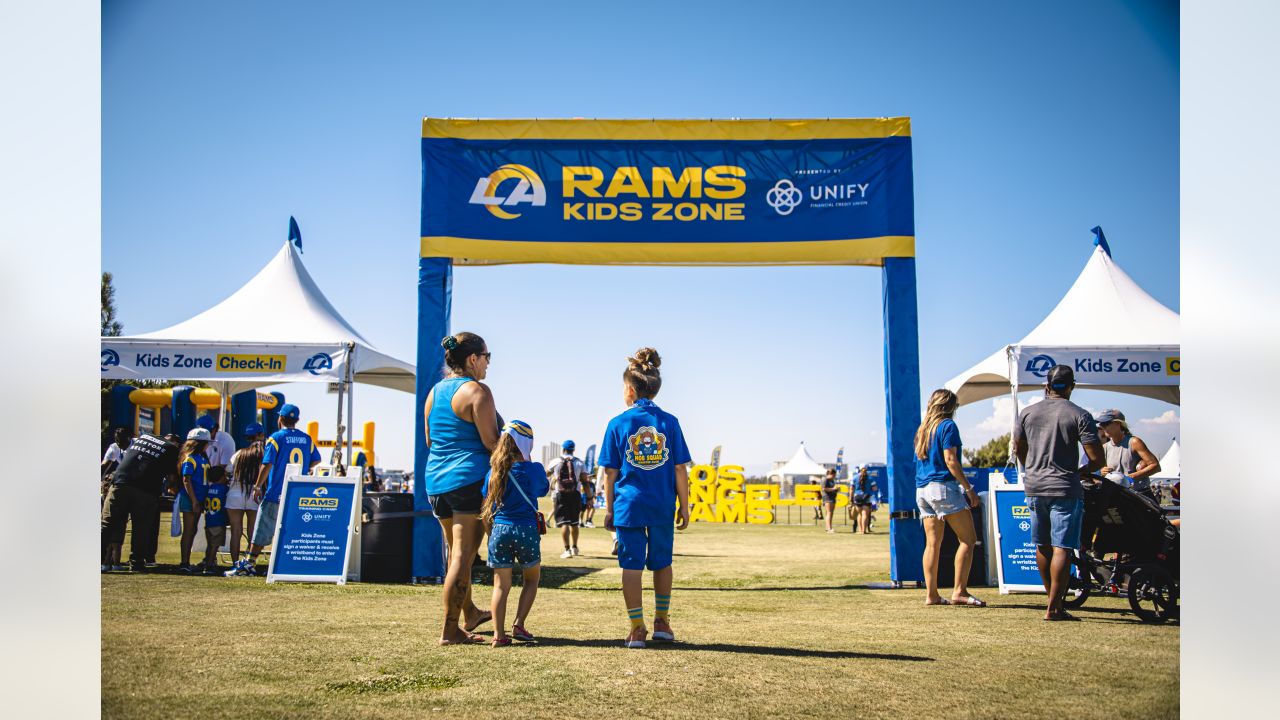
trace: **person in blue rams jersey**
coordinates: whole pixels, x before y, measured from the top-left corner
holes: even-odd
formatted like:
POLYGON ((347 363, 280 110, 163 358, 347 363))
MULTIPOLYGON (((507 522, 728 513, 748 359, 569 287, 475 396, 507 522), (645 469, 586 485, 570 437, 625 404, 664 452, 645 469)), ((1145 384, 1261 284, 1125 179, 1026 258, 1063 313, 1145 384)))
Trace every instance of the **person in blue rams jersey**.
POLYGON ((179 468, 181 483, 177 502, 181 517, 180 560, 179 571, 191 573, 190 557, 200 515, 203 511, 208 463, 205 451, 210 440, 209 430, 197 427, 190 431, 180 453, 180 463, 179 468))
POLYGON ((284 485, 286 466, 299 465, 303 474, 310 474, 315 465, 321 461, 321 457, 311 437, 296 427, 300 414, 299 408, 292 404, 286 404, 281 407, 279 418, 282 429, 271 435, 265 444, 262 459, 262 464, 253 492, 253 499, 260 503, 257 520, 250 546, 249 556, 238 561, 225 574, 229 576, 237 575, 254 576, 257 558, 264 547, 272 542, 279 510, 280 493, 284 485))
POLYGON ((424 472, 425 490, 434 515, 438 520, 449 549, 448 565, 442 594, 445 613, 440 645, 485 642, 484 638, 471 632, 479 625, 491 619, 491 613, 477 608, 471 598, 471 568, 484 533, 479 516, 483 500, 482 485, 490 466, 490 453, 498 443, 501 424, 491 391, 484 383, 491 357, 483 338, 473 333, 461 332, 442 339, 448 375, 433 387, 424 402, 425 440, 429 450, 424 472))
POLYGON ((481 520, 492 524, 488 548, 488 564, 493 570, 494 579, 491 606, 495 628, 492 644, 495 648, 511 645, 511 638, 527 642, 536 638, 524 628, 537 592, 540 575, 540 526, 536 499, 548 493, 551 486, 542 463, 529 461, 533 445, 533 430, 528 424, 518 420, 513 420, 504 426, 498 445, 491 457, 491 469, 484 482, 481 520), (507 601, 512 584, 513 569, 522 570, 523 585, 510 637, 504 632, 507 601))
POLYGON ((631 627, 624 644, 627 648, 644 648, 648 633, 643 620, 642 577, 646 567, 652 572, 656 606, 653 627, 654 642, 672 642, 675 638, 668 617, 673 579, 672 560, 674 529, 685 529, 689 523, 690 513, 687 463, 692 460, 677 418, 659 408, 653 401, 661 386, 660 356, 653 348, 641 348, 628 362, 624 375, 624 400, 629 409, 612 419, 607 426, 598 462, 604 468, 605 528, 617 532, 618 558, 623 576, 623 594, 631 627), (672 519, 678 500, 678 522, 672 519))
POLYGON ((205 489, 204 512, 204 527, 206 543, 206 549, 203 564, 204 575, 218 575, 217 552, 226 540, 226 534, 228 522, 228 512, 226 506, 229 487, 227 474, 223 473, 211 475, 205 489))

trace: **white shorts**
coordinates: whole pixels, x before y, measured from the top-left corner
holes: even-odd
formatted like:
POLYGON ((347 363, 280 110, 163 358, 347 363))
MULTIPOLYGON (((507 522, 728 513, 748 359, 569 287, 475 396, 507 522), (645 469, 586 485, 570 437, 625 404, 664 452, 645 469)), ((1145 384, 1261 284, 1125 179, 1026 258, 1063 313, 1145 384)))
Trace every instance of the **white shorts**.
POLYGON ((259 503, 254 501, 252 497, 252 488, 246 493, 242 491, 240 483, 233 480, 229 485, 225 507, 230 510, 246 510, 257 511, 259 508, 259 503))

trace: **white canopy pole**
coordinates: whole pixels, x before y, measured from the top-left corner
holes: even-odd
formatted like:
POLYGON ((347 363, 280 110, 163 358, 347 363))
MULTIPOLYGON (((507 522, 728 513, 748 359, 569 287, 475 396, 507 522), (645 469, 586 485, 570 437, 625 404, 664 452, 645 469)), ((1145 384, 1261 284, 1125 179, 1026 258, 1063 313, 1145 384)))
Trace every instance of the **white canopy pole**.
POLYGON ((1019 482, 1021 482, 1023 469, 1018 462, 1015 450, 1014 440, 1019 419, 1018 395, 1019 389, 1018 363, 1020 359, 1015 345, 1006 346, 1006 351, 1008 359, 1008 367, 1011 391, 1012 409, 1012 420, 1010 430, 1008 466, 1013 466, 1017 468, 1019 482))
MULTIPOLYGON (((355 342, 350 342, 347 347, 347 358, 344 378, 347 394, 347 444, 345 460, 349 465, 354 458, 353 451, 353 396, 354 386, 355 342)), ((368 455, 366 451, 366 463, 368 463, 368 455)))

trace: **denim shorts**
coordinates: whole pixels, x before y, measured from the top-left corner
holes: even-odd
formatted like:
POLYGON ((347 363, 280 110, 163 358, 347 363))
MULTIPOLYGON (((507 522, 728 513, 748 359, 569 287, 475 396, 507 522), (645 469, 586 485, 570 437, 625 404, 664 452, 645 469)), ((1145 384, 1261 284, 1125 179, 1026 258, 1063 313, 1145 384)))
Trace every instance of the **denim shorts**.
POLYGON ((261 546, 266 546, 272 544, 279 508, 279 502, 263 500, 260 504, 255 528, 253 534, 252 543, 261 546))
POLYGON ((488 546, 488 566, 495 569, 512 568, 524 570, 540 564, 541 559, 540 548, 540 537, 536 526, 501 524, 495 523, 490 532, 488 546))
POLYGON ((1031 533, 1037 546, 1048 546, 1079 550, 1082 528, 1083 500, 1078 498, 1027 497, 1027 504, 1031 512, 1031 533))
POLYGON ((642 570, 646 568, 653 572, 670 566, 672 562, 674 535, 674 524, 642 527, 617 527, 618 556, 619 566, 625 570, 642 570))
POLYGON ((921 517, 941 517, 967 510, 968 506, 966 499, 957 482, 949 481, 945 482, 930 482, 924 487, 918 487, 916 491, 917 504, 921 517))

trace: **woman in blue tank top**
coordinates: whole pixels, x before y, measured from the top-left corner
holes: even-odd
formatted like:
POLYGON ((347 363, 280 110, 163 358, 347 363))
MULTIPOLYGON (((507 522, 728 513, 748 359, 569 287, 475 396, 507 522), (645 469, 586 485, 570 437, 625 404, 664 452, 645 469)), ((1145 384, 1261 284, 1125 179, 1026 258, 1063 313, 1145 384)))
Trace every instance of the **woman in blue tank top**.
POLYGON ((434 514, 440 523, 450 551, 443 593, 445 612, 444 625, 440 641, 442 645, 485 641, 470 631, 492 617, 489 612, 479 610, 471 600, 471 567, 485 531, 479 517, 483 497, 481 488, 490 464, 490 453, 499 439, 499 421, 491 391, 481 382, 486 376, 491 356, 483 339, 473 333, 463 332, 445 338, 442 342, 449 374, 434 386, 426 398, 424 410, 428 456, 424 474, 424 485, 434 514))

